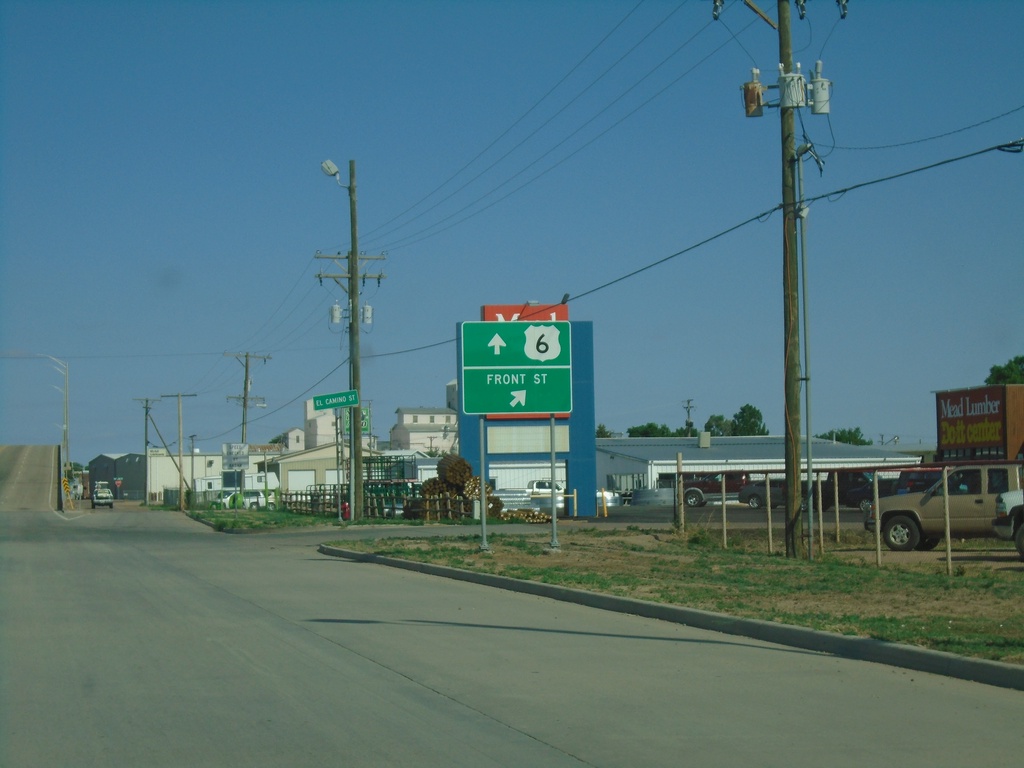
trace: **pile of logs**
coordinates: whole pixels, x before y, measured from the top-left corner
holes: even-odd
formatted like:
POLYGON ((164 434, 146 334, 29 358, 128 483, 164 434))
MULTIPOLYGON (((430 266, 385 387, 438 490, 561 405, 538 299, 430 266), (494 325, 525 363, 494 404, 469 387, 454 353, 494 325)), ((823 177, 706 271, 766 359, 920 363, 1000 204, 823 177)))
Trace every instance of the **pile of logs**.
POLYGON ((530 523, 551 523, 551 517, 549 513, 546 513, 534 508, 529 509, 513 509, 503 510, 498 516, 502 521, 530 523))
MULTIPOLYGON (((422 487, 423 499, 412 505, 407 504, 404 514, 405 519, 423 517, 428 519, 432 516, 454 518, 473 515, 473 503, 480 498, 480 479, 473 475, 472 468, 466 460, 454 454, 447 454, 438 461, 438 477, 427 480, 422 487)), ((488 517, 496 517, 502 512, 503 504, 501 500, 493 496, 487 495, 488 517)))

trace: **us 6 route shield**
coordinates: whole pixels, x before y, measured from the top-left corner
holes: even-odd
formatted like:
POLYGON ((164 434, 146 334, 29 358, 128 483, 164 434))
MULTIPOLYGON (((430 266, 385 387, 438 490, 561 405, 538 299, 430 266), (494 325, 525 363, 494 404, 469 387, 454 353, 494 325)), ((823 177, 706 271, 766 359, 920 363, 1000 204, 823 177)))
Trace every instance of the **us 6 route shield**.
POLYGON ((571 338, 571 323, 563 321, 543 322, 463 322, 462 327, 462 383, 463 412, 473 415, 570 413, 572 409, 571 338))

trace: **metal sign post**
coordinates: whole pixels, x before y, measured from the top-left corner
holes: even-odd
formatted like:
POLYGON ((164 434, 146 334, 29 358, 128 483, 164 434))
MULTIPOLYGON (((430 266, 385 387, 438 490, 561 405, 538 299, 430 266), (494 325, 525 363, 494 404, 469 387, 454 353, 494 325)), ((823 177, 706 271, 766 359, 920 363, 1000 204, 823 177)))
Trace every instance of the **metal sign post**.
MULTIPOLYGON (((560 550, 560 546, 557 535, 557 512, 556 489, 556 474, 557 464, 556 460, 555 429, 555 415, 551 413, 550 420, 550 444, 551 476, 550 488, 551 492, 551 507, 552 537, 550 545, 552 550, 560 550)), ((565 503, 565 495, 563 492, 563 503, 565 503)))
MULTIPOLYGON (((337 509, 339 522, 343 520, 341 496, 340 491, 341 477, 340 434, 343 409, 358 407, 360 403, 357 389, 337 393, 313 396, 314 410, 322 410, 335 409, 335 433, 337 460, 337 478, 338 489, 336 493, 337 509)), ((350 454, 349 489, 349 506, 350 520, 354 519, 355 469, 355 455, 354 444, 350 454)), ((352 436, 357 433, 352 429, 352 436)))

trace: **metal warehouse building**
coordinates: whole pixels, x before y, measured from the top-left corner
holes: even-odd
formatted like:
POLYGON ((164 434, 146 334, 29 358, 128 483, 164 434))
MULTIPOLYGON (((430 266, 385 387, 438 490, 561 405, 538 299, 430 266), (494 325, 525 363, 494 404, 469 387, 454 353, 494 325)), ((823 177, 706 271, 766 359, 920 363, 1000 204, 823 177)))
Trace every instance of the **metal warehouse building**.
MULTIPOLYGON (((784 436, 714 437, 704 433, 698 438, 597 438, 597 476, 599 485, 609 490, 627 492, 642 488, 654 489, 674 487, 677 468, 677 455, 682 454, 683 472, 699 474, 745 471, 756 476, 764 474, 781 476, 785 473, 784 436)), ((901 452, 874 446, 857 446, 814 438, 811 443, 813 472, 909 466, 921 463, 923 454, 901 452)), ((806 465, 807 443, 802 441, 801 455, 806 465)))

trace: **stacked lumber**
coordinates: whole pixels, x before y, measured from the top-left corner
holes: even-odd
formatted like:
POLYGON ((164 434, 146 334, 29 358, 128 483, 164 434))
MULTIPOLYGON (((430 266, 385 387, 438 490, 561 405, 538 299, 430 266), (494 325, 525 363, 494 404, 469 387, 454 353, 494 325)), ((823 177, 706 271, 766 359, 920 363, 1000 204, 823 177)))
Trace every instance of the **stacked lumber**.
POLYGON ((513 509, 503 510, 498 516, 502 521, 511 522, 536 523, 551 523, 550 513, 546 513, 534 508, 529 509, 513 509))
MULTIPOLYGON (((433 510, 439 519, 443 514, 449 518, 470 516, 473 512, 473 502, 480 498, 480 479, 474 476, 470 464, 463 458, 453 454, 447 454, 438 461, 438 476, 425 481, 422 488, 424 503, 406 506, 405 517, 431 517, 433 510)), ((488 494, 487 502, 488 516, 495 517, 501 513, 503 505, 500 499, 488 494)))

